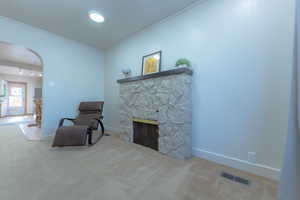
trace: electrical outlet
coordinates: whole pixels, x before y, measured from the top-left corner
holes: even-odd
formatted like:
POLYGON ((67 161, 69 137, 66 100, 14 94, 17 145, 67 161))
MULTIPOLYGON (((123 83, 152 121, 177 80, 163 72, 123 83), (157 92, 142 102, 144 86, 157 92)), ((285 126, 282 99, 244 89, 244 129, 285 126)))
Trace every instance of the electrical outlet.
POLYGON ((248 152, 248 162, 252 163, 256 163, 256 152, 248 152))

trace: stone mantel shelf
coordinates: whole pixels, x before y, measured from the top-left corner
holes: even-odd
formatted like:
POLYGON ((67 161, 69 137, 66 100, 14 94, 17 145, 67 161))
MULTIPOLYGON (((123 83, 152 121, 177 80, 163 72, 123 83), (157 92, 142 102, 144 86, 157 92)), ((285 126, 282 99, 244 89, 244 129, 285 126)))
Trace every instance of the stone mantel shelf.
POLYGON ((123 83, 132 82, 136 81, 149 79, 161 77, 165 76, 176 75, 184 73, 190 75, 194 74, 193 73, 192 69, 184 67, 182 68, 178 68, 170 70, 160 72, 147 75, 142 76, 138 76, 126 78, 117 80, 118 83, 123 83))

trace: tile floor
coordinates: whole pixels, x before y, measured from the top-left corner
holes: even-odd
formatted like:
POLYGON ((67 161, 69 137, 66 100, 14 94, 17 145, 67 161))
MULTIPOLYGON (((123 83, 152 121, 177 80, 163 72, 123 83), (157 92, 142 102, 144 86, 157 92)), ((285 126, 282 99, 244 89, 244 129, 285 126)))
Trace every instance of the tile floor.
POLYGON ((26 116, 22 116, 6 117, 0 118, 0 125, 4 125, 13 124, 19 123, 34 122, 34 116, 30 115, 26 116))

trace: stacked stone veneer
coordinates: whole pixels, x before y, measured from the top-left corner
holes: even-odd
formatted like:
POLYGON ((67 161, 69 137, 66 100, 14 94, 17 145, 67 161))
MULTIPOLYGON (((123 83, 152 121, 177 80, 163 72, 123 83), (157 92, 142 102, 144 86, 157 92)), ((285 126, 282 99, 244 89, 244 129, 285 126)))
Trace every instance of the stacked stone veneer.
POLYGON ((121 138, 128 141, 133 141, 133 118, 137 118, 151 120, 155 120, 159 122, 159 152, 173 157, 182 159, 191 157, 192 110, 192 91, 191 87, 192 81, 192 72, 189 70, 185 70, 181 73, 172 74, 172 69, 168 75, 160 76, 157 73, 156 76, 140 80, 136 78, 127 80, 119 80, 120 86, 120 112, 121 138))

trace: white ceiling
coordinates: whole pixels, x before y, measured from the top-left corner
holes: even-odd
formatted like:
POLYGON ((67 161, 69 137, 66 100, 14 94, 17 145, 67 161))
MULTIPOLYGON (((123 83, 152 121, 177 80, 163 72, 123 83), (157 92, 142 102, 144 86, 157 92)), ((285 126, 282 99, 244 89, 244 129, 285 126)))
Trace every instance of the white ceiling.
POLYGON ((42 61, 39 55, 36 53, 26 48, 15 45, 0 42, 0 65, 6 65, 18 67, 25 68, 32 70, 42 70, 42 61))
POLYGON ((198 0, 0 0, 0 14, 2 15, 49 31, 99 48, 104 49, 111 46, 117 42, 146 27, 188 6, 198 0), (97 10, 105 17, 106 21, 102 24, 97 24, 90 21, 87 14, 91 10, 97 10))
POLYGON ((39 71, 24 69, 16 67, 6 66, 0 65, 0 74, 5 74, 18 76, 33 77, 41 77, 42 73, 39 71))
POLYGON ((39 55, 31 50, 23 47, 6 43, 0 42, 0 74, 4 74, 22 76, 38 77, 41 75, 42 69, 42 61, 39 55))

